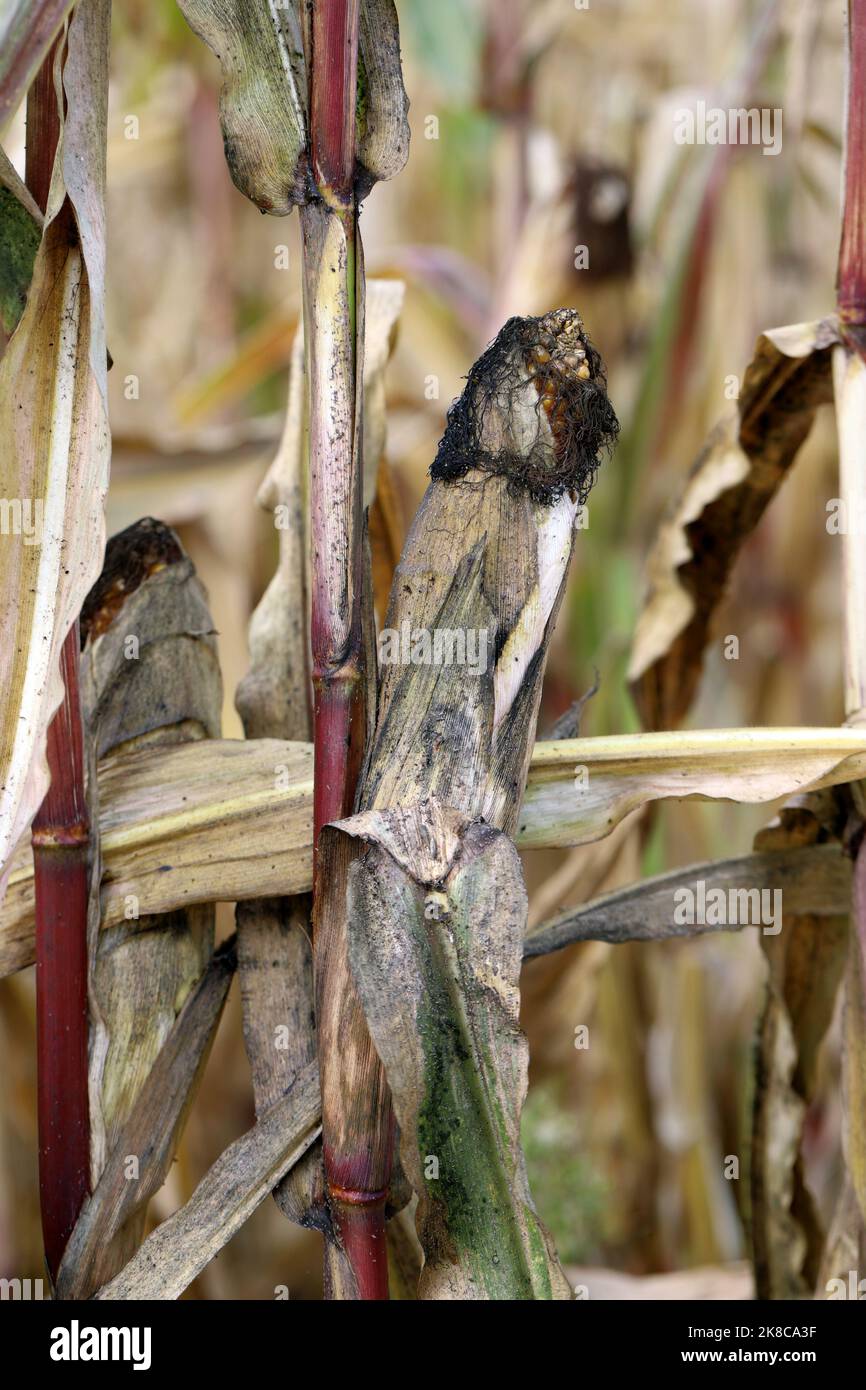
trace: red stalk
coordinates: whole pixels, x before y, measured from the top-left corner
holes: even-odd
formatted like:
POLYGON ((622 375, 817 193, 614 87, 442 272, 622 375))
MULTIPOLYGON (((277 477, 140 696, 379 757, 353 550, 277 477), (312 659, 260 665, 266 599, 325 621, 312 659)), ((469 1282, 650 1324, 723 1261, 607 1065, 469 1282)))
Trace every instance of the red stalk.
MULTIPOLYGON (((314 839, 323 825, 352 813, 365 736, 365 698, 361 612, 363 519, 360 450, 355 451, 357 298, 360 254, 354 184, 359 0, 317 0, 312 11, 310 86, 312 168, 321 201, 301 208, 305 261, 305 313, 310 389, 311 518, 313 562, 311 632, 314 696, 314 839), (336 220, 343 236, 330 240, 336 220)), ((391 1120, 380 1099, 387 1091, 348 972, 345 940, 320 929, 321 901, 314 904, 314 942, 319 1020, 339 1009, 346 1048, 336 1049, 321 1041, 330 1030, 319 1027, 325 1170, 332 1219, 362 1299, 388 1299, 385 1210, 391 1163, 391 1120), (348 1051, 363 1060, 359 1071, 349 1066, 348 1051), (362 1078, 364 1095, 345 1094, 362 1078), (353 1124, 345 1125, 349 1107, 353 1124)))
POLYGON ((862 0, 850 0, 848 22, 849 59, 848 64, 844 195, 842 229, 838 266, 837 301, 842 326, 851 346, 866 360, 866 3, 862 0))
POLYGON ((330 189, 347 202, 353 202, 358 39, 360 0, 316 0, 313 11, 311 96, 311 140, 314 178, 321 191, 330 189))
POLYGON ((47 754, 52 784, 33 822, 32 838, 35 876, 38 1099, 40 1201, 46 1258, 51 1276, 55 1277, 67 1242, 89 1188, 87 933, 89 825, 84 786, 83 734, 78 683, 78 625, 76 621, 60 653, 65 697, 47 732, 47 754))
MULTIPOLYGON (((65 698, 49 726, 46 749, 51 785, 33 822, 32 835, 35 881, 38 1099, 40 1201, 46 1260, 51 1277, 55 1278, 67 1241, 89 1189, 90 1147, 88 1085, 87 921, 89 880, 89 826, 84 777, 83 732, 79 688, 79 638, 77 621, 65 639, 61 653, 61 671, 65 698)), ((54 45, 30 89, 27 102, 26 183, 44 212, 60 130, 53 79, 54 45)))

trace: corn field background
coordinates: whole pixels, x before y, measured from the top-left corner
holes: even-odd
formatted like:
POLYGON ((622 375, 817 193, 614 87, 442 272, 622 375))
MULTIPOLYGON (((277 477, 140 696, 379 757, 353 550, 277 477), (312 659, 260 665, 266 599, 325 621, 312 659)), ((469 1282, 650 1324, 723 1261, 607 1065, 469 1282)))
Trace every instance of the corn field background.
MULTIPOLYGON (((859 897, 866 666, 865 579, 853 519, 864 500, 863 300, 838 277, 849 33, 842 7, 813 0, 590 0, 397 0, 410 146, 395 153, 360 208, 367 287, 363 447, 373 609, 382 630, 390 588, 453 402, 473 364, 507 321, 575 307, 603 361, 620 436, 598 468, 549 648, 524 817, 513 827, 528 895, 519 1016, 529 1047, 529 1087, 520 1125, 529 1189, 571 1291, 592 1299, 827 1298, 852 1269, 866 1275, 866 899, 859 897), (677 140, 677 121, 699 105, 775 112, 780 148, 677 140), (759 921, 678 920, 676 890, 764 890, 759 921)), ((104 514, 109 538, 147 517, 165 525, 138 537, 148 577, 184 571, 183 620, 196 635, 193 709, 173 705, 183 656, 168 647, 137 698, 149 709, 164 698, 184 732, 164 743, 131 729, 129 703, 111 700, 114 655, 94 645, 126 591, 108 570, 81 617, 86 759, 123 744, 144 771, 101 778, 102 932, 122 932, 126 899, 149 874, 148 909, 187 943, 170 969, 119 944, 102 962, 117 1029, 108 1039, 103 1163, 188 996, 202 993, 197 1089, 164 1124, 179 1140, 150 1199, 111 1240, 113 1253, 99 1275, 98 1230, 84 1232, 59 1294, 88 1295, 121 1273, 142 1241, 187 1204, 213 1166, 283 1092, 261 1062, 272 1020, 255 1002, 275 923, 299 913, 282 968, 309 982, 309 867, 239 868, 224 881, 248 884, 241 905, 214 885, 244 840, 275 854, 314 813, 265 800, 259 819, 233 820, 232 805, 276 774, 291 788, 312 782, 310 671, 293 669, 293 691, 268 686, 268 613, 281 604, 301 650, 315 581, 302 513, 308 502, 303 307, 319 304, 316 209, 264 217, 232 182, 220 127, 221 63, 202 39, 203 1, 114 0, 108 67, 104 341, 112 459, 104 514), (122 851, 124 828, 153 824, 170 796, 180 838, 122 851), (208 740, 262 740, 261 764, 206 761, 208 740), (184 783, 164 789, 182 757, 206 843, 185 820, 184 783), (159 886, 188 876, 189 909, 159 886), (268 589, 277 570, 297 577, 295 588, 268 589)), ((25 823, 0 916, 0 1278, 39 1278, 45 1272, 38 1175, 36 1010, 30 836, 25 823)), ((201 1300, 322 1299, 322 1232, 284 1168, 179 1296, 201 1300)), ((415 1298, 419 1260, 413 1201, 388 1223, 391 1298, 415 1298)), ((30 292, 9 248, 24 244, 5 202, 0 238, 6 355, 20 338, 10 285, 30 292)), ((0 142, 21 179, 25 177, 25 108, 20 90, 0 142)), ((862 269, 865 156, 861 131, 848 212, 862 269)), ((287 1047, 299 1076, 316 1052, 301 1014, 287 1047)), ((366 1012, 392 1088, 391 1041, 366 1012)), ((349 1293, 332 1251, 329 1295, 349 1293)), ((455 508, 454 566, 468 545, 455 508)), ((429 1297, 444 1297, 428 1247, 429 1297)), ((22 540, 3 529, 0 562, 22 540)), ((329 879, 342 872, 326 831, 329 879)), ((30 266, 42 232, 31 217, 30 266)), ((70 24, 102 0, 79 0, 70 24)), ((82 501, 79 523, 101 545, 82 501)), ((160 621, 158 597, 140 621, 160 621)))

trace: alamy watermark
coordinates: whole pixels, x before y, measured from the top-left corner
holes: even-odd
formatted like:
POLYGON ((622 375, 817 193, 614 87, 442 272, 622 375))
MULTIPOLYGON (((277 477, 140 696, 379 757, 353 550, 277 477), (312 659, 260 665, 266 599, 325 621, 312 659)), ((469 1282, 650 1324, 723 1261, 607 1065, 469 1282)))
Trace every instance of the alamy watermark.
POLYGON ((77 1319, 73 1319, 70 1326, 57 1326, 52 1330, 49 1356, 53 1361, 82 1362, 130 1362, 134 1371, 151 1369, 152 1328, 148 1327, 100 1326, 82 1326, 77 1319))
POLYGON ((674 891, 674 924, 682 926, 701 925, 723 927, 760 926, 764 935, 778 935, 782 926, 782 889, 708 888, 705 880, 696 880, 694 887, 681 887, 674 891))
POLYGON ((694 108, 679 108, 674 115, 674 140, 681 145, 760 145, 764 156, 777 156, 782 150, 782 110, 778 108, 732 108, 708 107, 706 101, 698 100, 694 108))
POLYGON ((0 1301, 45 1301, 44 1282, 42 1278, 22 1278, 0 1278, 0 1301))
POLYGON ((417 665, 443 667, 457 666, 464 667, 472 674, 481 675, 487 670, 488 646, 488 629, 412 628, 408 620, 404 620, 399 629, 384 628, 378 636, 378 658, 382 665, 417 665))
POLYGON ((41 544, 43 532, 44 499, 17 498, 9 499, 0 497, 0 535, 5 536, 13 535, 22 537, 25 545, 33 546, 41 544))
POLYGON ((855 539, 866 539, 866 508, 859 502, 850 503, 846 498, 830 498, 826 503, 826 530, 829 535, 838 535, 849 536, 855 539))

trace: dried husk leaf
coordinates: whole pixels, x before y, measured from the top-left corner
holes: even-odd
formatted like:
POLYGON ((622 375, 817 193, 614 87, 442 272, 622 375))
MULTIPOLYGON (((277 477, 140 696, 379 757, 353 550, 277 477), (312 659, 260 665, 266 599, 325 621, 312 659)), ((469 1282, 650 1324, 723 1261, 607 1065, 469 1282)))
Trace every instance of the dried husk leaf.
POLYGON ((766 332, 758 340, 754 357, 743 378, 737 412, 716 428, 690 473, 668 517, 663 522, 648 561, 648 595, 634 635, 629 674, 632 690, 646 728, 676 727, 688 708, 699 680, 712 619, 737 556, 786 475, 810 429, 818 406, 832 400, 831 348, 839 339, 836 319, 828 319, 766 332))
POLYGON ((103 498, 107 487, 110 449, 106 405, 106 352, 104 330, 104 197, 109 15, 108 0, 82 0, 69 25, 63 83, 67 106, 53 171, 43 233, 25 310, 0 362, 0 430, 5 442, 0 461, 0 497, 21 507, 22 525, 2 537, 3 562, 0 566, 0 623, 5 636, 0 652, 0 883, 5 885, 10 855, 44 796, 48 780, 43 737, 63 694, 58 661, 62 643, 100 569, 104 540, 103 498), (25 508, 30 508, 30 526, 24 524, 25 508))
POLYGON ((351 965, 373 1040, 386 1069, 400 1131, 403 1163, 419 1198, 418 1233, 426 1257, 418 1294, 423 1298, 474 1299, 569 1298, 572 1294, 532 1203, 520 1143, 520 1114, 527 1086, 528 1048, 519 1028, 519 974, 527 903, 518 853, 503 833, 464 819, 431 801, 410 810, 373 813, 346 823, 375 846, 351 867, 349 896, 351 965))
MULTIPOLYGON (((470 371, 465 392, 452 409, 432 478, 397 568, 379 651, 383 666, 376 730, 370 741, 358 793, 358 814, 323 833, 320 844, 321 892, 317 900, 317 1006, 328 1183, 339 1191, 372 1193, 386 1181, 390 1106, 379 1063, 381 1058, 394 1091, 403 1165, 419 1195, 419 1088, 403 1068, 411 1063, 398 1044, 386 1047, 371 1014, 375 993, 363 979, 362 916, 352 896, 360 875, 371 874, 371 892, 388 901, 389 860, 362 848, 389 832, 388 853, 399 860, 399 872, 420 884, 440 880, 467 825, 482 817, 495 828, 513 830, 531 753, 547 649, 565 583, 579 502, 597 463, 598 451, 617 424, 605 393, 600 360, 588 344, 578 314, 563 309, 540 320, 511 320, 470 371), (417 657, 403 649, 419 635, 463 637, 464 655, 417 657), (365 1014, 376 1045, 375 1052, 362 1024, 365 1014), (412 817, 426 816, 421 830, 412 817)), ((523 1298, 569 1292, 554 1255, 533 1221, 521 1228, 522 1192, 516 1205, 498 1210, 496 1240, 510 1227, 500 1281, 476 1282, 486 1256, 470 1233, 454 1255, 456 1282, 481 1297, 503 1297, 503 1288, 518 1289, 523 1298)), ((513 1189, 520 1158, 518 1131, 523 1092, 515 1053, 502 1079, 512 1123, 499 1148, 475 1142, 487 1127, 481 1101, 470 1093, 478 1182, 502 1192, 513 1189)), ((491 942, 501 935, 503 991, 516 1012, 519 954, 511 961, 509 925, 488 922, 491 942)), ((418 1232, 432 1271, 440 1257, 422 1200, 418 1232)), ((432 1276, 423 1285, 430 1297, 446 1297, 453 1286, 432 1276)), ((409 905, 404 891, 393 919, 395 940, 409 905)), ((446 1045, 431 1022, 425 1053, 446 1045)), ((466 922, 466 933, 482 932, 481 922, 466 922)), ((502 1035, 502 1061, 513 1040, 502 1035)), ((338 1219, 351 1224, 351 1209, 338 1219)), ((439 1033, 451 1026, 443 1015, 439 1033)))

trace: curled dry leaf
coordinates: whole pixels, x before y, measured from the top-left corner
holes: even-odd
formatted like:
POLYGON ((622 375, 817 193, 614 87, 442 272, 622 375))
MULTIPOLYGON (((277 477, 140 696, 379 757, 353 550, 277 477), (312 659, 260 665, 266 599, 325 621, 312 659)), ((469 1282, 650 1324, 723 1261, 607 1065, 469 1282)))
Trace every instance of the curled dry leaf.
POLYGON ((839 339, 837 321, 831 319, 774 330, 759 337, 755 355, 743 378, 737 413, 716 428, 689 475, 672 510, 662 524, 648 562, 648 595, 634 635, 629 674, 633 694, 647 728, 676 727, 688 708, 698 682, 712 618, 737 557, 787 473, 811 427, 817 407, 832 400, 831 348, 839 339))
POLYGON ((110 449, 106 405, 106 351, 104 331, 104 199, 109 13, 108 0, 89 0, 76 9, 69 26, 63 80, 66 104, 41 241, 24 312, 0 362, 0 433, 5 441, 0 460, 0 495, 19 511, 0 539, 0 624, 5 635, 0 651, 0 884, 5 884, 10 855, 45 794, 48 777, 43 747, 47 726, 62 697, 59 656, 63 641, 98 573, 104 545, 103 499, 107 486, 110 449))
MULTIPOLYGON (((753 1102, 750 1168, 752 1250, 757 1298, 794 1298, 811 1296, 818 1276, 824 1237, 816 1207, 804 1179, 801 1150, 806 1109, 816 1087, 818 1050, 831 1021, 848 950, 847 903, 835 894, 817 892, 812 904, 783 887, 781 931, 771 934, 762 932, 759 939, 767 961, 767 991, 759 1027, 753 1102)), ((779 821, 758 834, 755 843, 760 856, 784 854, 792 860, 828 849, 838 865, 844 854, 824 811, 833 802, 815 797, 801 799, 782 809, 779 821)))

